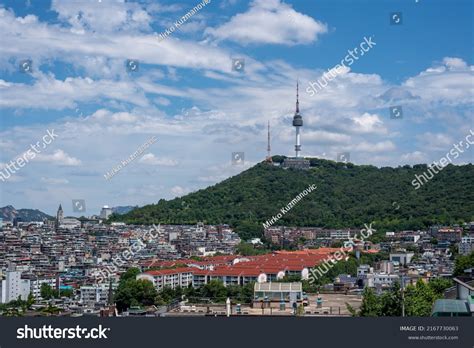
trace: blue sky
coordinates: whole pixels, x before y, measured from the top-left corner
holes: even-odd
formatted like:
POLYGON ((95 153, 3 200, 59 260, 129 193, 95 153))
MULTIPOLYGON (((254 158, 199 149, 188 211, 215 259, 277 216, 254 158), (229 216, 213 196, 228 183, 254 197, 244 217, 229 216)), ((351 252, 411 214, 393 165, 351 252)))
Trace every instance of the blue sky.
MULTIPOLYGON (((142 205, 179 196, 216 183, 257 163, 265 157, 267 120, 272 124, 272 148, 274 154, 293 155, 294 131, 290 125, 294 108, 295 80, 300 79, 300 105, 305 125, 302 131, 303 155, 334 159, 341 152, 350 152, 351 162, 381 166, 427 163, 437 160, 473 130, 473 2, 466 0, 348 1, 211 0, 160 43, 157 37, 201 1, 54 1, 25 1, 2 1, 0 7, 0 169, 26 151, 52 129, 59 135, 56 139, 7 180, 0 183, 0 206, 11 204, 18 208, 38 208, 52 214, 61 202, 67 215, 73 215, 71 199, 86 199, 87 214, 96 214, 102 205, 142 205), (376 44, 314 96, 306 92, 309 82, 317 80, 363 41, 371 37, 376 44), (159 140, 108 181, 102 176, 131 155, 153 135, 159 140), (231 165, 231 152, 245 152, 245 165, 231 165), (403 119, 390 119, 390 106, 403 106, 403 119), (244 72, 232 71, 232 58, 244 58, 244 72), (390 25, 390 14, 402 12, 402 25, 390 25), (138 71, 127 71, 126 62, 129 58, 138 62, 138 71), (25 60, 31 61, 31 72, 21 72, 18 66, 25 60)), ((472 147, 456 160, 456 164, 473 162, 472 147)))

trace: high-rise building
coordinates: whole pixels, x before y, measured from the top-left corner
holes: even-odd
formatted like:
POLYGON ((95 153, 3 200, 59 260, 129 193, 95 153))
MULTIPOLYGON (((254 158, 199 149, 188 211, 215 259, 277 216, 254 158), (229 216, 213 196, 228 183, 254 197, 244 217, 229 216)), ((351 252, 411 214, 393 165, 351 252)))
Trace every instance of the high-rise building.
POLYGON ((113 212, 111 208, 109 206, 105 205, 101 210, 100 214, 100 218, 103 219, 108 219, 113 212))
POLYGON ((0 303, 7 303, 18 299, 27 300, 28 296, 30 292, 30 281, 27 279, 21 279, 21 272, 11 269, 6 271, 6 275, 5 279, 0 282, 0 303))

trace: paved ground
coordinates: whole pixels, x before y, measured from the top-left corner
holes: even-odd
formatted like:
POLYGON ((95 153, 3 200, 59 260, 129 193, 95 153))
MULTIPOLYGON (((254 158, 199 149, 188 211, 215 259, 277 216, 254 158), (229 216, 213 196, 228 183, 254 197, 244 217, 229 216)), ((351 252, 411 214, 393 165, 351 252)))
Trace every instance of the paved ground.
POLYGON ((320 296, 322 299, 322 307, 318 308, 316 304, 317 295, 309 295, 308 297, 310 305, 305 307, 306 315, 309 310, 312 314, 321 315, 339 315, 346 316, 351 314, 347 309, 346 303, 350 304, 353 308, 357 309, 360 307, 362 299, 360 295, 329 294, 321 294, 320 296))

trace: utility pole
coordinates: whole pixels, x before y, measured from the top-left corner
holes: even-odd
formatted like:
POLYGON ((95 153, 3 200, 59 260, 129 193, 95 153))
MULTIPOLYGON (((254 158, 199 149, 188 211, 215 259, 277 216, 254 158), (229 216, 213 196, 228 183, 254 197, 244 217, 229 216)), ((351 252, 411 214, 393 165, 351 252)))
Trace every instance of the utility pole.
POLYGON ((404 279, 402 274, 401 277, 401 287, 402 303, 402 317, 405 317, 405 311, 404 294, 404 279))

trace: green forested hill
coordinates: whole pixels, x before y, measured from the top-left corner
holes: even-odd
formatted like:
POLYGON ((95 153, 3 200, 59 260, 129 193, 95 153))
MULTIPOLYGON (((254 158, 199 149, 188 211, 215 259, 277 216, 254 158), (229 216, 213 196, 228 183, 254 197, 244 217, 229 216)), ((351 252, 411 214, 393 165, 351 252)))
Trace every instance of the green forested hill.
MULTIPOLYGON (((304 198, 278 221, 277 225, 317 226, 330 228, 361 227, 364 223, 375 222, 380 229, 395 229, 422 228, 434 223, 449 223, 474 221, 474 168, 472 164, 461 166, 450 165, 445 168, 430 181, 416 191, 411 183, 415 176, 428 170, 426 165, 405 166, 394 168, 389 167, 359 166, 318 159, 311 159, 311 169, 306 171, 300 170, 285 169, 263 163, 257 165, 218 184, 170 201, 161 200, 155 204, 136 209, 127 214, 112 219, 139 224, 157 223, 172 224, 193 224, 199 221, 211 224, 226 223, 237 228, 242 237, 257 235, 262 229, 262 224, 276 214, 309 185, 315 184, 318 188, 304 198)), ((282 160, 281 156, 275 156, 274 160, 278 161, 282 160)))

